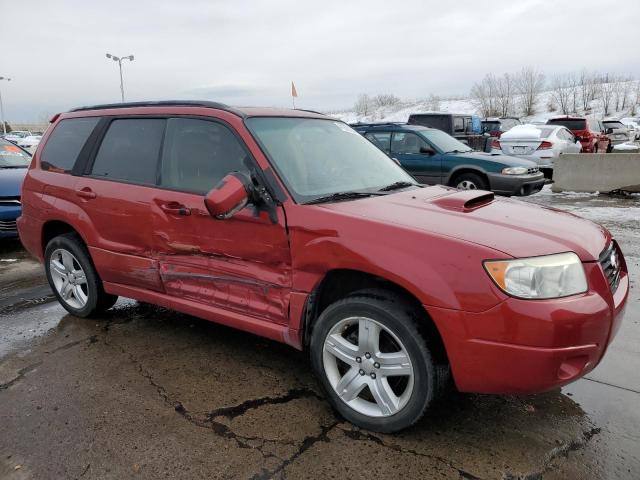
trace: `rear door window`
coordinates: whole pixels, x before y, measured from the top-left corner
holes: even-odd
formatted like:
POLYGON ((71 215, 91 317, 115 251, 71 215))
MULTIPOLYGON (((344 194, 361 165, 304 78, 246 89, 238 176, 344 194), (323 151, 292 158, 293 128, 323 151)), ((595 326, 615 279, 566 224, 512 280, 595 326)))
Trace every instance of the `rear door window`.
POLYGON ((162 119, 120 119, 112 121, 101 144, 92 167, 91 175, 95 177, 141 184, 152 185, 156 183, 158 165, 164 129, 166 121, 162 119))
POLYGON ((421 148, 429 148, 428 144, 421 138, 417 135, 413 133, 405 133, 395 132, 393 135, 392 149, 393 153, 400 154, 417 154, 421 153, 421 148))
POLYGON ((96 126, 100 119, 99 117, 88 117, 84 118, 78 118, 61 120, 56 126, 44 147, 41 157, 41 165, 43 169, 55 169, 67 172, 71 171, 80 153, 88 138, 96 126))
POLYGON ((382 150, 388 154, 390 152, 391 136, 391 132, 369 132, 364 136, 369 140, 375 145, 382 150))
POLYGON ((204 194, 210 190, 229 173, 238 171, 248 174, 248 168, 244 163, 248 155, 242 144, 229 128, 217 122, 204 120, 185 118, 172 118, 168 120, 162 157, 161 178, 160 185, 165 188, 204 194))

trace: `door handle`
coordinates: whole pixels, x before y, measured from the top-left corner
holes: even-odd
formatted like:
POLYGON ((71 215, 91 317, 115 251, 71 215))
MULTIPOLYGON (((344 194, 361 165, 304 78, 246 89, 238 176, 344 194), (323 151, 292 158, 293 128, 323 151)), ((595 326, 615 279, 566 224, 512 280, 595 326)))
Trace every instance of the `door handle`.
POLYGON ((188 216, 191 215, 191 210, 184 205, 177 202, 169 202, 165 203, 161 203, 160 208, 165 212, 174 215, 188 216))
POLYGON ((79 190, 76 190, 76 195, 81 198, 88 199, 94 199, 97 197, 96 193, 92 191, 89 187, 86 187, 79 190))

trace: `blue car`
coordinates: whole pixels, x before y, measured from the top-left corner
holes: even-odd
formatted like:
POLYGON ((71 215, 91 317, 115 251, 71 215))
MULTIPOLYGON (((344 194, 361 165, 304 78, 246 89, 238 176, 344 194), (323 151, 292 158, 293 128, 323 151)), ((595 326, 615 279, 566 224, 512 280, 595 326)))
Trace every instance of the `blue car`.
POLYGON ((4 139, 0 139, 0 238, 17 237, 16 220, 21 215, 21 203, 20 199, 21 185, 31 161, 31 157, 29 153, 12 143, 4 139))
POLYGON ((508 196, 526 196, 540 191, 546 181, 535 162, 506 155, 495 155, 483 152, 478 152, 443 131, 418 125, 399 123, 386 123, 384 124, 355 124, 351 126, 390 156, 398 161, 404 169, 420 182, 426 184, 442 184, 464 189, 475 189, 490 190, 497 194, 508 196))

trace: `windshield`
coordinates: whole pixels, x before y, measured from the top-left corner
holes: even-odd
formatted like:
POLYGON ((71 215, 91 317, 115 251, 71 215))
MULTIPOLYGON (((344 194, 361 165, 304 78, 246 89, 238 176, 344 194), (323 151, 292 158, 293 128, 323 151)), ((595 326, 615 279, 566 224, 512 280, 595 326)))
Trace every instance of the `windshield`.
POLYGON ((453 137, 442 131, 438 130, 421 130, 419 133, 425 138, 434 146, 441 151, 445 153, 468 152, 473 151, 469 146, 464 144, 453 137))
POLYGON ((586 121, 579 119, 551 119, 546 123, 556 125, 561 125, 566 127, 571 130, 586 130, 586 121))
POLYGON ((304 203, 337 193, 357 191, 375 191, 397 182, 416 183, 414 179, 369 141, 342 122, 330 120, 307 118, 256 117, 247 119, 246 123, 297 202, 304 203))
POLYGON ((606 128, 623 129, 627 128, 621 122, 617 121, 605 121, 603 122, 606 128))
POLYGON ((5 140, 0 139, 0 168, 22 168, 30 166, 31 157, 25 151, 13 144, 5 140))

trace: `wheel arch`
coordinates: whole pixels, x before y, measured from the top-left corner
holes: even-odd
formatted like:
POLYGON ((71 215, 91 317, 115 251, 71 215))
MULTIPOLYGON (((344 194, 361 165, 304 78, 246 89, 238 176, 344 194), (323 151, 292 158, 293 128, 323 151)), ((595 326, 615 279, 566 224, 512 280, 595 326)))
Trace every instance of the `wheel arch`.
POLYGON ((476 167, 467 165, 463 165, 454 168, 450 173, 446 181, 446 185, 452 186, 452 185, 457 177, 466 173, 472 173, 481 176, 489 186, 490 182, 487 173, 483 169, 476 167))
POLYGON ((427 341, 437 363, 442 364, 448 364, 448 357, 443 339, 435 323, 418 298, 410 291, 397 283, 382 277, 364 271, 349 269, 335 269, 326 272, 324 276, 309 295, 303 313, 303 349, 308 347, 315 322, 321 314, 329 305, 358 291, 368 289, 376 289, 385 290, 401 297, 418 312, 420 316, 418 324, 419 331, 427 341))
POLYGON ((52 219, 47 221, 42 225, 41 238, 41 245, 43 254, 48 243, 54 238, 60 235, 72 233, 76 234, 86 246, 87 242, 78 229, 73 226, 64 220, 52 219))

